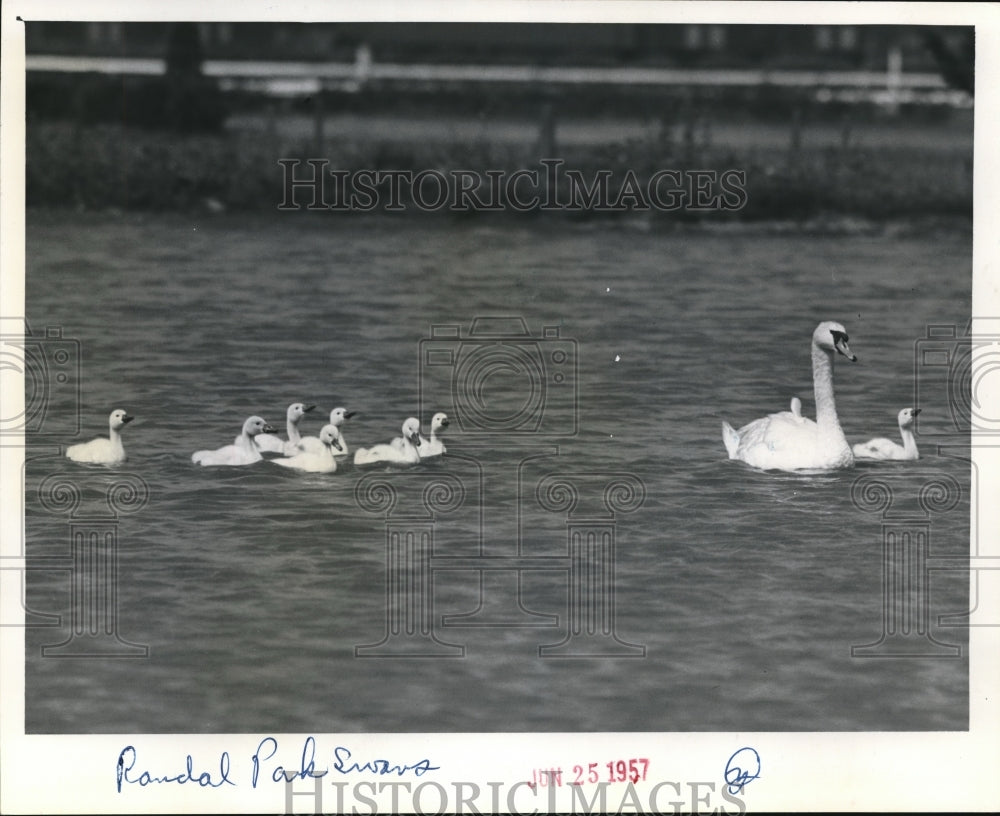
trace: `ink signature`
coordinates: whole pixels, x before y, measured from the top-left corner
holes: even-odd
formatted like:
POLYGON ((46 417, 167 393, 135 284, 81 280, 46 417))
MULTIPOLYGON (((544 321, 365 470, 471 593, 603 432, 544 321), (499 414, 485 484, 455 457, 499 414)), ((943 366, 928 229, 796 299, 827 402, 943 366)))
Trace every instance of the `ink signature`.
POLYGON ((735 794, 742 793, 744 786, 760 776, 760 756, 753 747, 743 747, 732 754, 727 763, 725 773, 725 780, 728 784, 730 793, 735 794))

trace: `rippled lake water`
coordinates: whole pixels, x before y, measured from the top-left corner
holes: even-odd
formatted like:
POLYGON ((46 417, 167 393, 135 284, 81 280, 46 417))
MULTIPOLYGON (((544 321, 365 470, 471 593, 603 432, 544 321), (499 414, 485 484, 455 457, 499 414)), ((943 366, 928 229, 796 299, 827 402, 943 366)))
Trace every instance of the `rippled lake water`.
POLYGON ((33 615, 62 615, 61 624, 27 629, 26 728, 29 733, 198 732, 861 730, 948 730, 968 727, 967 632, 938 618, 968 610, 968 573, 935 570, 926 592, 930 630, 910 643, 959 645, 961 657, 863 658, 851 648, 879 641, 883 631, 882 541, 889 511, 930 534, 930 556, 962 556, 968 552, 970 467, 951 420, 945 379, 913 363, 929 325, 965 325, 971 312, 971 236, 946 234, 808 235, 757 230, 669 230, 626 222, 568 223, 318 218, 107 216, 29 212, 25 311, 34 332, 53 326, 80 345, 81 388, 53 389, 49 420, 67 431, 32 441, 24 478, 28 554, 65 560, 72 531, 108 515, 107 487, 130 478, 149 499, 121 494, 111 534, 118 538, 116 635, 149 651, 131 659, 57 658, 41 651, 70 639, 72 595, 67 571, 31 571, 26 599, 33 615), (723 418, 737 426, 800 399, 813 413, 809 338, 824 318, 843 322, 859 362, 836 361, 837 406, 850 441, 896 435, 895 413, 911 403, 920 377, 922 459, 811 475, 761 473, 726 458, 719 428, 723 418), (332 407, 358 411, 343 429, 352 448, 390 439, 407 415, 452 409, 446 458, 403 472, 342 467, 336 474, 302 475, 267 464, 206 470, 191 464, 192 451, 230 443, 246 417, 257 413, 283 429, 285 407, 294 400, 318 404, 301 428, 314 436, 332 407), (381 643, 387 632, 387 520, 366 488, 382 477, 396 485, 398 503, 388 521, 402 527, 429 480, 459 486, 461 506, 433 517, 434 573, 421 579, 417 563, 402 579, 431 581, 420 614, 448 658, 395 657, 356 647, 381 643), (505 357, 482 375, 481 390, 455 409, 450 376, 472 348, 471 321, 496 316, 521 318, 534 340, 520 347, 520 371, 505 357), (538 648, 565 640, 580 579, 596 591, 602 615, 612 616, 617 656, 560 658, 538 648), (614 514, 614 577, 568 573, 567 534, 578 528, 608 530, 607 480, 630 484, 614 514), (78 466, 59 455, 68 443, 103 432, 115 406, 137 417, 124 431, 129 462, 116 468, 78 466), (539 569, 474 571, 469 562, 480 556, 538 559, 539 569), (917 501, 922 486, 937 479, 960 490, 927 515, 917 501), (578 483, 579 503, 571 509, 538 486, 560 474, 578 483), (51 498, 55 481, 73 483, 82 497, 74 519, 51 498), (522 411, 541 423, 483 435, 472 431, 522 411), (854 483, 861 477, 887 485, 895 502, 888 512, 854 483), (440 341, 442 370, 427 367, 428 341, 440 341), (553 351, 568 374, 556 381, 553 351))

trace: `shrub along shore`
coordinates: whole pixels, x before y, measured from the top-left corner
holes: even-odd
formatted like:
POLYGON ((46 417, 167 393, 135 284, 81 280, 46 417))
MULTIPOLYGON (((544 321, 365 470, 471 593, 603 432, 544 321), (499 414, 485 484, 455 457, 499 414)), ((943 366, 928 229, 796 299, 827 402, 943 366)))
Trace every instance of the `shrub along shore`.
POLYGON ((262 118, 260 127, 232 126, 215 133, 182 133, 105 123, 29 120, 26 142, 27 206, 93 210, 186 211, 204 207, 211 211, 260 212, 312 207, 345 216, 352 212, 377 213, 496 217, 501 213, 562 218, 612 218, 639 214, 658 222, 798 222, 850 218, 877 223, 938 218, 972 222, 972 150, 966 145, 950 146, 946 139, 895 143, 890 137, 876 146, 832 138, 820 146, 792 136, 781 143, 714 139, 691 131, 672 130, 613 142, 557 145, 557 129, 541 124, 537 138, 521 143, 481 136, 476 138, 426 139, 367 133, 361 116, 352 135, 313 133, 307 125, 289 135, 262 118), (323 176, 323 189, 307 183, 317 171, 323 176))

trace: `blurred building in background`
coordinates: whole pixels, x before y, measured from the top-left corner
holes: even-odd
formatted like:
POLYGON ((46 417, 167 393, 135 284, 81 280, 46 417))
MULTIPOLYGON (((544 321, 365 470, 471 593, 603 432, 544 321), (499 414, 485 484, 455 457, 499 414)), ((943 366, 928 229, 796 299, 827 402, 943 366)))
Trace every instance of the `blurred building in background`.
POLYGON ((678 104, 786 115, 808 103, 872 104, 895 114, 907 106, 970 107, 974 86, 973 27, 839 25, 383 23, 145 23, 37 21, 27 25, 29 115, 58 116, 66 112, 62 74, 90 74, 93 78, 75 115, 100 121, 101 97, 116 93, 96 77, 187 76, 187 88, 158 88, 154 81, 133 89, 133 123, 142 124, 162 110, 196 130, 220 127, 221 98, 193 77, 202 72, 233 109, 269 98, 327 98, 327 109, 395 109, 400 104, 497 113, 558 99, 561 113, 620 113, 673 99, 678 104))
POLYGON ((79 206, 179 206, 185 201, 212 200, 237 208, 268 200, 278 158, 326 158, 343 168, 522 167, 542 156, 558 156, 594 172, 683 166, 744 168, 755 175, 754 197, 740 217, 796 217, 828 210, 863 212, 879 218, 926 211, 968 214, 971 204, 975 56, 973 26, 668 24, 84 22, 29 21, 26 28, 29 201, 75 200, 79 206), (154 184, 149 157, 162 158, 163 174, 154 184), (205 138, 202 142, 176 140, 178 133, 205 138))
MULTIPOLYGON (((256 60, 352 61, 359 46, 366 45, 376 61, 390 62, 567 65, 612 65, 795 69, 883 70, 890 53, 898 53, 906 71, 934 71, 939 65, 927 42, 929 36, 957 54, 971 43, 971 29, 962 27, 855 25, 610 24, 388 23, 220 23, 197 23, 206 59, 256 60)), ((27 41, 29 53, 130 57, 162 57, 166 35, 164 23, 66 22, 35 22, 27 27, 27 41)))

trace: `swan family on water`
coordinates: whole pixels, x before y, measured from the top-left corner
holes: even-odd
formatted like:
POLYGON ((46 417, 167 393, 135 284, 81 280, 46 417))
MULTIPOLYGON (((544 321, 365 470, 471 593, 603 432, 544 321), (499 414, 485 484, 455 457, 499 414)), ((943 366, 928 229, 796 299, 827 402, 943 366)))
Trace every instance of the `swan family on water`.
MULTIPOLYGON (((302 436, 298 427, 300 420, 317 406, 297 402, 289 405, 286 414, 287 439, 278 438, 276 429, 258 415, 247 417, 233 443, 214 449, 199 450, 192 454, 191 462, 203 466, 244 466, 267 460, 283 467, 307 472, 332 473, 337 470, 337 460, 348 456, 349 449, 340 428, 356 413, 341 407, 334 408, 318 436, 302 436), (265 453, 281 456, 265 457, 265 453)), ((447 451, 439 436, 449 424, 447 415, 439 411, 431 420, 429 439, 422 437, 419 419, 410 416, 402 425, 403 436, 387 443, 356 451, 353 461, 357 465, 385 464, 408 465, 417 463, 424 459, 443 455, 447 451)), ((135 418, 123 410, 115 409, 109 416, 110 438, 99 437, 88 442, 69 446, 65 456, 74 461, 91 464, 121 464, 127 459, 120 432, 123 426, 135 418)))
POLYGON ((792 398, 789 411, 777 412, 753 421, 736 430, 727 421, 722 423, 723 441, 730 459, 738 459, 756 468, 764 470, 826 470, 849 467, 858 459, 897 460, 919 458, 911 427, 918 409, 905 408, 899 414, 899 425, 904 444, 900 446, 886 439, 876 439, 851 447, 840 424, 834 397, 833 376, 835 358, 839 355, 852 362, 858 360, 848 346, 849 337, 844 327, 837 322, 826 321, 819 324, 813 333, 811 348, 816 421, 802 416, 800 399, 792 398))
MULTIPOLYGON (((722 436, 728 456, 762 470, 828 470, 852 466, 856 460, 914 460, 920 457, 912 429, 919 408, 903 408, 897 415, 902 444, 880 437, 853 446, 848 443, 837 414, 833 384, 834 362, 838 355, 853 363, 858 358, 850 351, 846 329, 838 322, 826 321, 819 324, 812 335, 811 350, 816 420, 803 416, 801 400, 792 397, 788 411, 773 413, 735 429, 727 421, 722 421, 722 436)), ((296 402, 288 406, 286 413, 287 439, 278 438, 276 429, 258 415, 247 418, 233 443, 216 449, 200 450, 191 455, 192 463, 204 466, 245 466, 265 460, 264 453, 281 455, 269 460, 282 467, 311 472, 333 473, 337 468, 337 460, 348 456, 349 452, 341 427, 354 413, 342 407, 334 408, 318 436, 301 436, 298 423, 317 406, 296 402)), ((401 437, 354 452, 353 463, 359 466, 376 464, 409 465, 447 453, 441 436, 450 423, 446 414, 438 412, 431 419, 429 437, 422 436, 420 420, 409 416, 401 426, 401 437)), ((109 438, 101 437, 68 447, 65 455, 73 461, 92 464, 118 464, 127 460, 120 432, 134 417, 118 408, 109 415, 109 438)))
MULTIPOLYGON (((337 471, 337 458, 348 456, 348 447, 340 427, 355 413, 342 407, 332 409, 329 423, 323 426, 318 437, 301 437, 297 423, 316 406, 293 402, 286 411, 288 440, 282 440, 274 436, 276 430, 256 415, 246 420, 241 434, 232 445, 213 451, 199 451, 192 455, 192 462, 203 465, 242 465, 253 464, 264 459, 263 452, 284 454, 279 458, 271 458, 271 462, 283 467, 309 472, 332 473, 337 471)), ((420 422, 416 417, 410 417, 402 424, 403 439, 355 451, 354 460, 355 465, 386 464, 408 465, 419 462, 421 457, 416 448, 421 445, 420 422)), ((439 412, 432 420, 431 437, 438 444, 434 451, 426 455, 442 455, 445 447, 436 438, 436 433, 449 424, 446 415, 439 412)))

